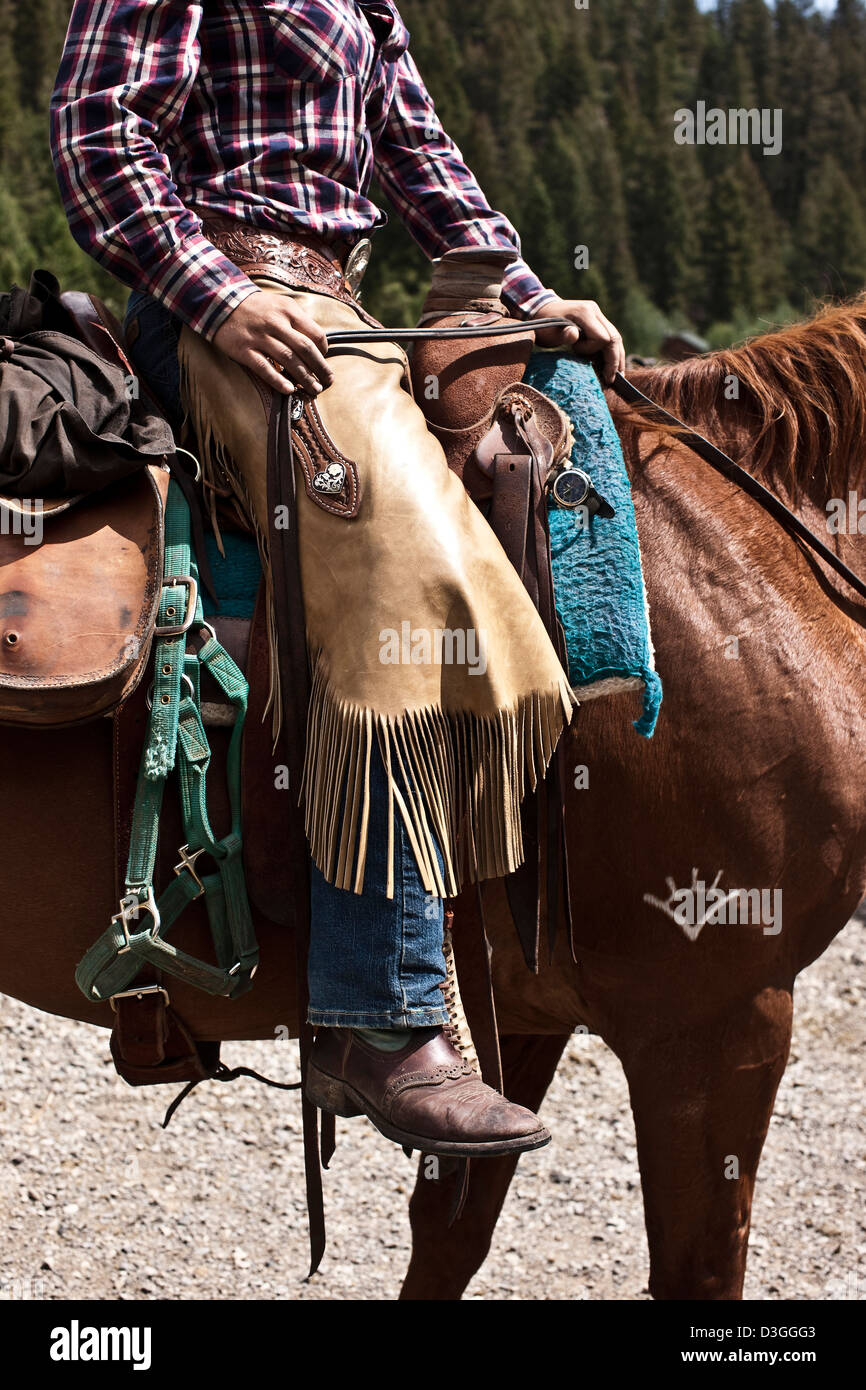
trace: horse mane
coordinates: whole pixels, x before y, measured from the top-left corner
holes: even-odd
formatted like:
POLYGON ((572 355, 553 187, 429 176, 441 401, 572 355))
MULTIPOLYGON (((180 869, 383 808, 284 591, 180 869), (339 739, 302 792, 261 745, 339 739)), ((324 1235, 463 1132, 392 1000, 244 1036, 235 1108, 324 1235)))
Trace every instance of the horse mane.
MULTIPOLYGON (((715 442, 726 441, 735 459, 756 475, 765 474, 781 482, 795 499, 821 471, 833 495, 843 495, 866 452, 866 291, 851 300, 823 306, 813 318, 762 334, 739 346, 636 373, 638 383, 663 406, 715 442)), ((638 408, 631 409, 629 423, 659 434, 678 433, 672 427, 665 429, 638 408)))

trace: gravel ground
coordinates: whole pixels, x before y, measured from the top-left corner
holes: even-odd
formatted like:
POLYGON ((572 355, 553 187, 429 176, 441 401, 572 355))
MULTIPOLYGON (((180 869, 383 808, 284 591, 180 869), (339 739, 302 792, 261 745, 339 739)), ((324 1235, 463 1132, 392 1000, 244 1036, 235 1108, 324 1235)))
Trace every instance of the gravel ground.
MULTIPOLYGON (((409 1257, 408 1202, 415 1166, 362 1120, 339 1122, 339 1150, 325 1182, 330 1246, 321 1272, 305 1284, 306 1237, 298 1099, 243 1079, 228 1086, 204 1085, 189 1098, 165 1133, 160 1129, 164 1092, 128 1089, 115 1075, 102 1031, 52 1017, 0 996, 0 1174, 5 1230, 0 1252, 0 1297, 131 1299, 354 1299, 395 1298, 409 1257)), ((856 920, 798 985, 792 1059, 780 1092, 758 1180, 746 1296, 755 1300, 866 1298, 866 1117, 862 1095, 865 926, 856 920)), ((617 1060, 596 1037, 574 1036, 542 1112, 554 1135, 553 1145, 522 1160, 488 1260, 468 1290, 471 1299, 645 1299, 648 1267, 637 1165, 625 1083, 617 1060)), ((224 1058, 287 1081, 297 1074, 296 1043, 227 1044, 224 1058)))

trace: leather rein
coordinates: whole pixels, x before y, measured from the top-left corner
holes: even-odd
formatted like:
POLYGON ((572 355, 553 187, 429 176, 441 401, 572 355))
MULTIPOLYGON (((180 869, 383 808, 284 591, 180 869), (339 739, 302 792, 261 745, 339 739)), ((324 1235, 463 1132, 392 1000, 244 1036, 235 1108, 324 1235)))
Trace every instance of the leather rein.
MULTIPOLYGON (((664 408, 617 372, 611 388, 624 402, 647 408, 662 422, 677 429, 682 442, 713 468, 754 500, 786 530, 816 554, 829 566, 862 598, 866 599, 866 583, 848 566, 772 492, 709 440, 664 408)), ((511 324, 445 328, 361 329, 328 333, 329 349, 351 344, 376 341, 412 342, 427 339, 491 338, 552 327, 572 326, 569 321, 561 318, 539 318, 515 325, 511 324)))

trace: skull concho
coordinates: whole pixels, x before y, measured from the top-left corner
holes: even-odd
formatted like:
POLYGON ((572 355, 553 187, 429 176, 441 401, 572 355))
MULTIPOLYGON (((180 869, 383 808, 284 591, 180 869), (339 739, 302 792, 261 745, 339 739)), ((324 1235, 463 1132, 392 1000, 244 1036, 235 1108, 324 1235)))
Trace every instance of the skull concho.
POLYGON ((313 487, 316 492, 326 495, 335 495, 340 493, 344 488, 346 473, 345 466, 341 463, 332 463, 326 468, 316 474, 313 479, 313 487))

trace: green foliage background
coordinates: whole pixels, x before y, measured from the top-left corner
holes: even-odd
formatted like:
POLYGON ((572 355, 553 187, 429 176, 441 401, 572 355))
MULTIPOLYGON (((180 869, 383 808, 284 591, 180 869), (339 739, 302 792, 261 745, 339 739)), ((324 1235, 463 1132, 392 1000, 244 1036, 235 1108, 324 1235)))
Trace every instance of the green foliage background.
MULTIPOLYGON (((706 14, 691 0, 590 0, 582 10, 571 0, 403 0, 399 7, 412 33, 412 49, 446 124, 494 204, 508 214, 522 235, 525 255, 542 279, 562 294, 595 298, 622 329, 630 351, 652 352, 670 328, 696 328, 716 346, 804 311, 816 296, 852 294, 866 286, 866 12, 863 0, 839 0, 834 14, 821 15, 808 0, 725 0, 706 14), (676 145, 674 112, 702 100, 710 106, 783 109, 783 153, 766 158, 757 147, 676 145), (574 269, 575 246, 589 247, 589 268, 574 269)), ((0 288, 26 282, 34 265, 49 266, 67 287, 93 290, 121 309, 127 292, 77 249, 65 226, 47 146, 47 108, 70 8, 69 0, 0 0, 0 288)), ((366 304, 387 323, 413 319, 430 277, 426 261, 394 218, 380 236, 365 288, 366 304)))

